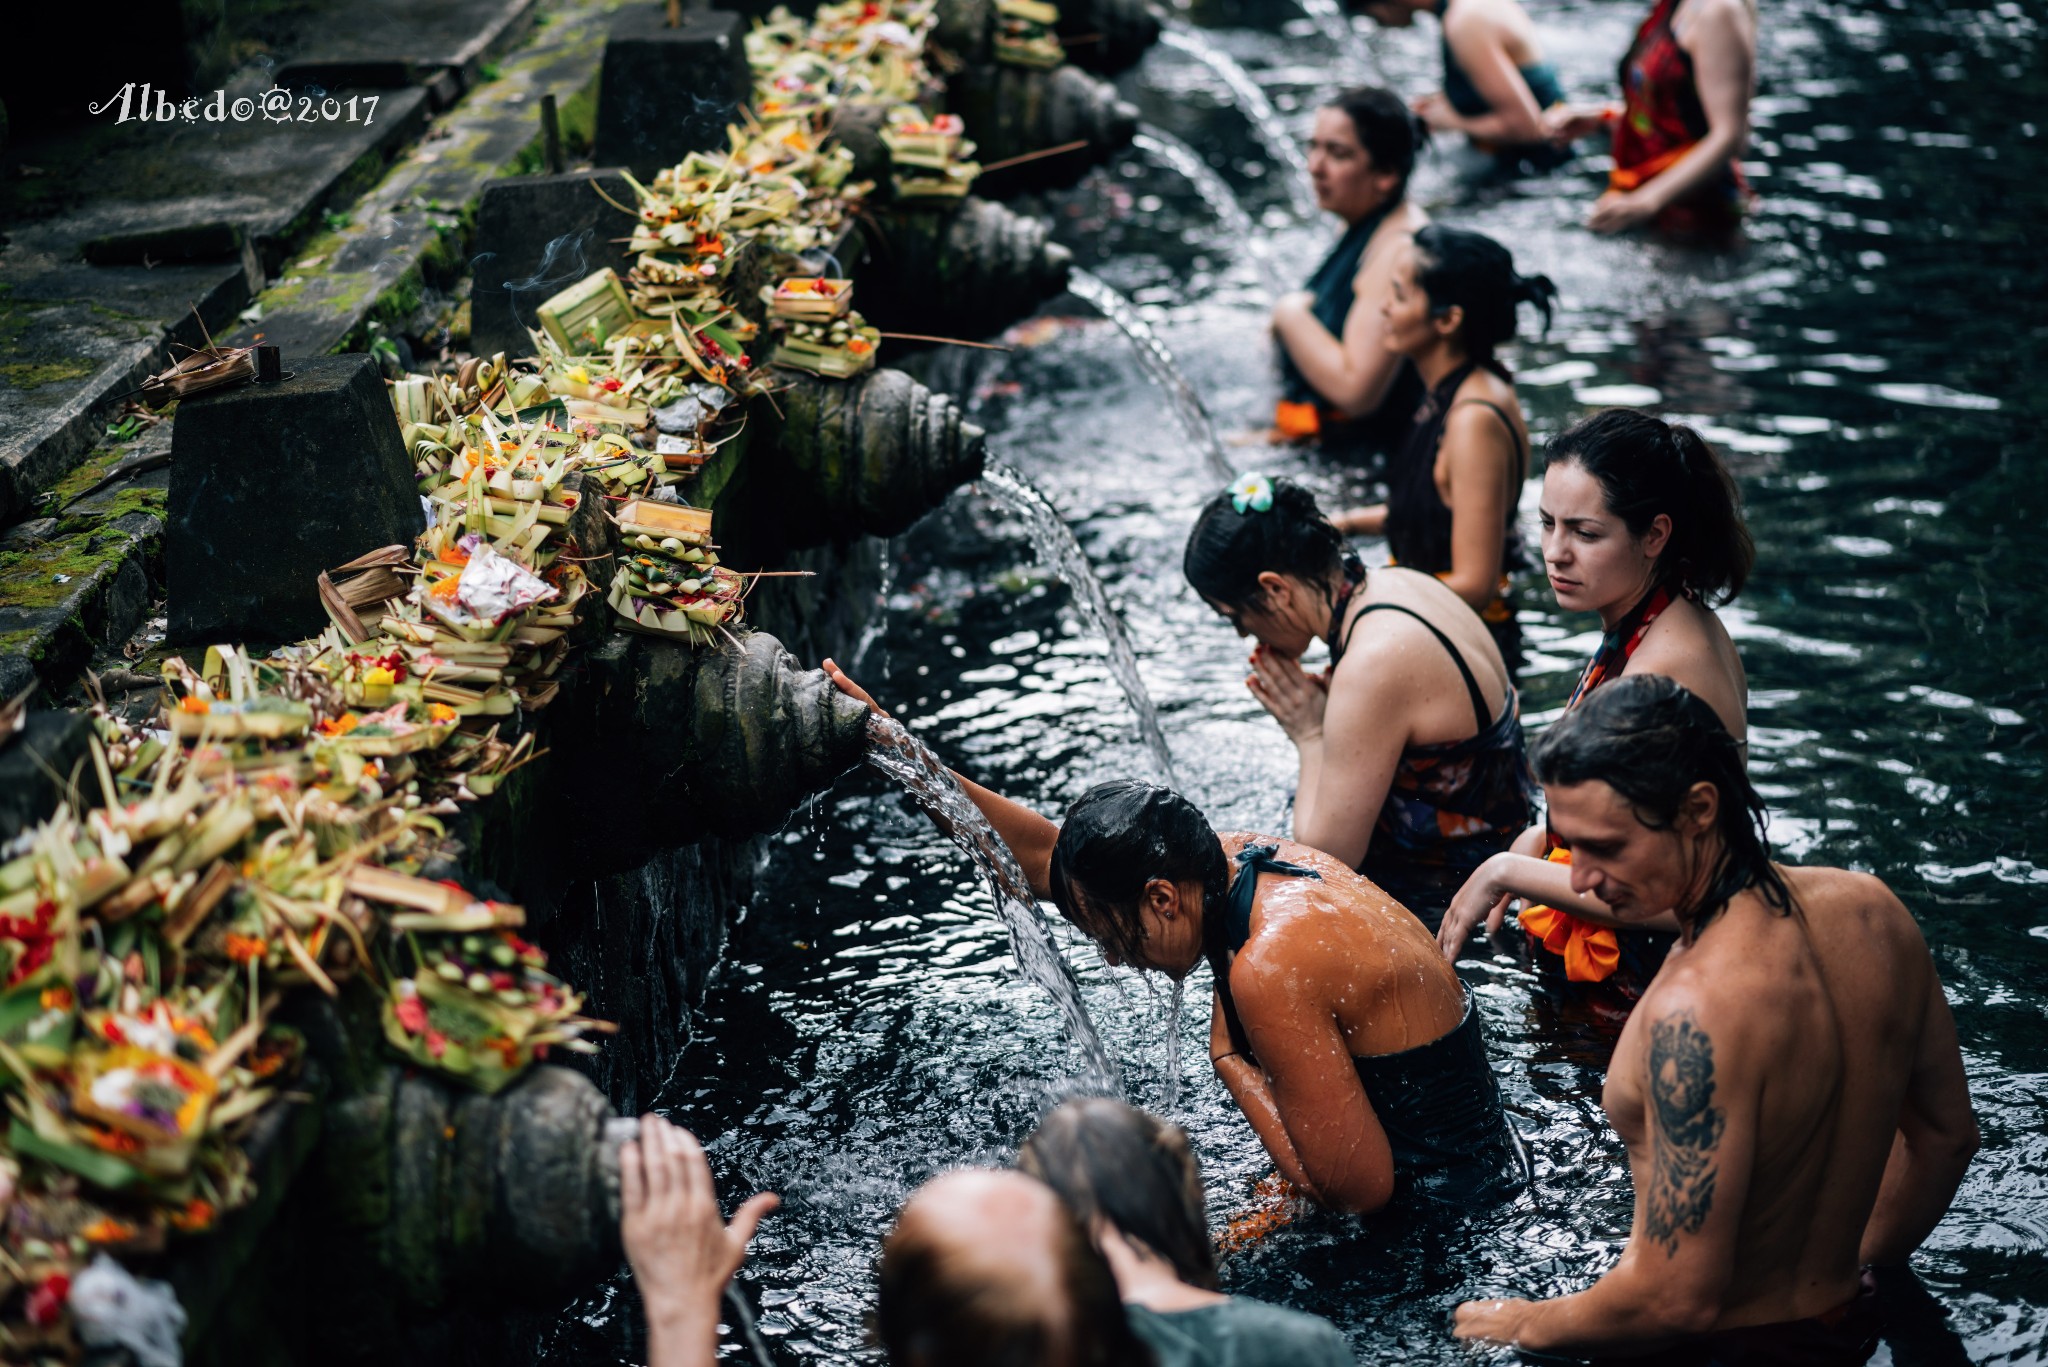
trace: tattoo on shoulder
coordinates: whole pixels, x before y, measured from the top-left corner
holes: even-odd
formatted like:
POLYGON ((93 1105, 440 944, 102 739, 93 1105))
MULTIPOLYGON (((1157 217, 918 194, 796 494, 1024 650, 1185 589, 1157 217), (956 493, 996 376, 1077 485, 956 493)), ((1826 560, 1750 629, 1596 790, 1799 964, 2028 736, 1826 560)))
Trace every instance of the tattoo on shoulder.
POLYGON ((1724 1112, 1712 1104, 1715 1090, 1714 1058, 1711 1038, 1685 1014, 1653 1025, 1649 1057, 1651 1107, 1657 1132, 1657 1157, 1647 1198, 1646 1233, 1664 1246, 1668 1257, 1676 1257, 1679 1233, 1695 1233, 1703 1226, 1712 1204, 1717 1176, 1716 1154, 1725 1126, 1724 1112))

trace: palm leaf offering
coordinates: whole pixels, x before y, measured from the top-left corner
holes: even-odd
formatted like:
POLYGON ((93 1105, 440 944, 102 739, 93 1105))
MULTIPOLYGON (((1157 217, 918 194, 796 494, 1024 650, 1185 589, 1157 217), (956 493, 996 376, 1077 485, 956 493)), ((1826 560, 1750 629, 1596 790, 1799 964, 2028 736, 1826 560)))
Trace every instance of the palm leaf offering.
POLYGON ((1040 0, 997 0, 994 51, 998 62, 1039 69, 1058 67, 1064 60, 1064 50, 1055 33, 1060 15, 1057 6, 1040 0))

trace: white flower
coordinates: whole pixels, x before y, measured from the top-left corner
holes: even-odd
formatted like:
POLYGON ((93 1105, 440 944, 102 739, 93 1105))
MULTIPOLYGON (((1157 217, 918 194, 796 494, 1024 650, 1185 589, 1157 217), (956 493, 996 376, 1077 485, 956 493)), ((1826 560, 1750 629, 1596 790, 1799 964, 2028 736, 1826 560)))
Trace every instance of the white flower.
POLYGON ((1237 479, 1227 490, 1236 511, 1241 514, 1251 511, 1263 512, 1271 510, 1274 494, 1273 485, 1265 475, 1254 472, 1248 472, 1237 479))

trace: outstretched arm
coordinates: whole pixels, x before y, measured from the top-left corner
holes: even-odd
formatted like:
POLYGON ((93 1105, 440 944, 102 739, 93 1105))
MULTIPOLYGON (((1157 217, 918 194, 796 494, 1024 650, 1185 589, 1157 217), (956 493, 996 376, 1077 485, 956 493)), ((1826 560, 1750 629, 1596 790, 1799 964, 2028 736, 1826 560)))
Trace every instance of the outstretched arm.
MULTIPOLYGON (((1508 851, 1490 856, 1462 885, 1440 923, 1438 941, 1447 958, 1455 961, 1470 938, 1483 925, 1489 931, 1499 929, 1508 901, 1518 898, 1528 904, 1551 906, 1585 920, 1617 928, 1648 929, 1677 933, 1680 929, 1675 913, 1666 910, 1655 917, 1623 920, 1595 896, 1573 891, 1570 866, 1533 855, 1508 851)), ((1523 847, 1519 837, 1515 848, 1523 847)))
POLYGON ((1937 978, 1930 972, 1930 986, 1919 1046, 1895 1141, 1875 1206, 1864 1230, 1860 1261, 1866 1265, 1904 1264, 1945 1214, 1980 1142, 1953 1018, 1937 978))
POLYGON ((1461 116, 1440 93, 1416 102, 1416 110, 1434 130, 1462 132, 1473 138, 1518 145, 1540 143, 1548 136, 1542 109, 1522 73, 1505 48, 1499 27, 1477 12, 1468 17, 1461 11, 1458 19, 1445 21, 1445 36, 1458 63, 1489 107, 1485 115, 1461 116))
MULTIPOLYGON (((1049 899, 1049 861, 1060 829, 1056 824, 1026 807, 985 788, 954 771, 949 771, 1014 855, 1035 897, 1049 899)), ((822 669, 837 687, 882 716, 889 716, 864 689, 848 677, 833 660, 823 660, 822 669)))
POLYGON ((1508 1343, 1522 1350, 1593 1356, 1647 1351, 1716 1326, 1734 1270, 1736 1242, 1751 1175, 1761 1088, 1745 1043, 1735 1030, 1700 1016, 1683 994, 1674 994, 1657 1005, 1655 1018, 1631 1020, 1641 1053, 1634 1067, 1644 1091, 1644 1140, 1629 1154, 1636 1191, 1635 1217, 1628 1245, 1616 1266, 1585 1292, 1542 1302, 1477 1301, 1458 1306, 1454 1324, 1457 1337, 1508 1343))
POLYGON ((1747 145, 1751 101, 1754 88, 1755 43, 1753 22, 1742 0, 1722 0, 1702 7, 1691 18, 1681 45, 1691 58, 1700 102, 1709 124, 1708 132, 1668 169, 1632 191, 1602 195, 1587 221, 1595 232, 1616 232, 1642 224, 1714 177, 1747 145))
POLYGON ((1291 1142, 1265 1076, 1258 1065, 1233 1048, 1218 994, 1212 1007, 1212 1026, 1209 1049, 1213 1067, 1272 1159, 1281 1177, 1307 1193, 1314 1189, 1291 1142))

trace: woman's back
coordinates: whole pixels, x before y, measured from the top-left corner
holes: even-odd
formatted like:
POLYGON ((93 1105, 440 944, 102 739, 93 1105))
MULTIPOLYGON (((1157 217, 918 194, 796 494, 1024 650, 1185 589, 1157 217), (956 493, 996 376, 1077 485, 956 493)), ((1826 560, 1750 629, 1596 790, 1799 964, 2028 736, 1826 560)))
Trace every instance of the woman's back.
POLYGON ((1325 1319, 1244 1297, 1232 1297, 1208 1306, 1162 1313, 1134 1303, 1126 1307, 1133 1330, 1154 1350, 1159 1367, 1354 1367, 1355 1361, 1341 1333, 1325 1319))

